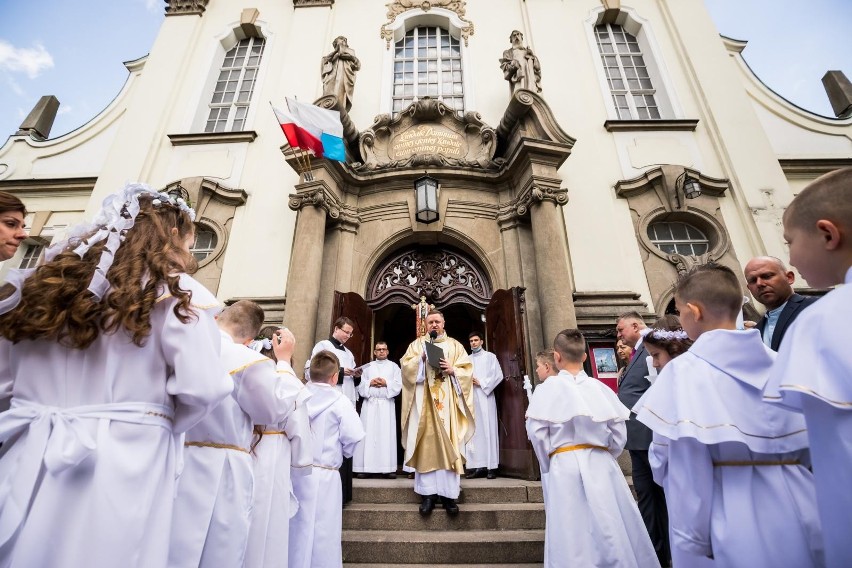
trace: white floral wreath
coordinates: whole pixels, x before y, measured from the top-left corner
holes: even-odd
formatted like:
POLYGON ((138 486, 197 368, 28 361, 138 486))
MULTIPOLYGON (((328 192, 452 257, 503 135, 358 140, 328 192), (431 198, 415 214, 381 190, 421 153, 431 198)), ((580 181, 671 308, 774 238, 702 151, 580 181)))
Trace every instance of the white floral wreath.
POLYGON ((672 331, 659 329, 652 329, 650 335, 654 338, 660 340, 670 341, 674 340, 681 341, 689 339, 688 334, 684 330, 680 329, 672 331))

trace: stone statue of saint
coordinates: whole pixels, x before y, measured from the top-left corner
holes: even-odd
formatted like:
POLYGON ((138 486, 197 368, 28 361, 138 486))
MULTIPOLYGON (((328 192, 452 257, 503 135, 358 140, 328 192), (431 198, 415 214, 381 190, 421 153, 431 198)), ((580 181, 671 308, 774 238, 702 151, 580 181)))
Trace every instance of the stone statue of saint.
POLYGON ((430 309, 435 309, 434 304, 428 304, 425 296, 420 296, 420 302, 411 306, 416 312, 416 333, 418 338, 427 335, 426 319, 430 309))
POLYGON ((348 39, 343 36, 339 36, 333 40, 333 51, 322 58, 321 69, 321 75, 323 83, 323 96, 334 95, 343 109, 347 111, 351 108, 355 82, 355 76, 361 65, 353 50, 348 47, 348 39))
POLYGON ((528 46, 523 46, 523 33, 515 29, 510 35, 511 48, 504 51, 500 62, 500 66, 504 73, 504 77, 510 85, 512 95, 519 89, 525 89, 538 93, 542 91, 540 84, 541 72, 539 60, 528 46))

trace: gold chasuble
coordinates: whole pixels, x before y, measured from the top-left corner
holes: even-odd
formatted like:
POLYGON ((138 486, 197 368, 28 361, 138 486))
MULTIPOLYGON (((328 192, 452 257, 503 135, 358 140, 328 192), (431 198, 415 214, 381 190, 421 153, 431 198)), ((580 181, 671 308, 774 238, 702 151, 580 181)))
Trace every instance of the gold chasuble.
POLYGON ((472 378, 473 366, 464 348, 458 341, 443 335, 433 342, 444 350, 445 358, 453 367, 463 396, 458 396, 454 380, 424 362, 426 380, 417 385, 417 375, 427 336, 423 336, 411 343, 401 362, 403 384, 401 421, 402 443, 410 457, 406 464, 422 474, 438 470, 452 470, 459 474, 464 474, 464 460, 461 450, 473 435, 474 429, 472 378), (406 447, 409 440, 408 429, 417 427, 413 452, 406 447), (419 421, 415 425, 411 419, 419 414, 419 421))

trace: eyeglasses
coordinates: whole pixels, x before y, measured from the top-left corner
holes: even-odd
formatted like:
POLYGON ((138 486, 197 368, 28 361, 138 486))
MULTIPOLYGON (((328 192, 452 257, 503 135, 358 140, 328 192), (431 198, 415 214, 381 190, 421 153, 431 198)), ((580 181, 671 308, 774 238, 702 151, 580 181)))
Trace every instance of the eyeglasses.
POLYGON ((375 351, 388 351, 388 348, 376 348, 375 351))
POLYGON ((341 328, 337 328, 344 334, 351 337, 354 333, 354 330, 347 331, 341 328))

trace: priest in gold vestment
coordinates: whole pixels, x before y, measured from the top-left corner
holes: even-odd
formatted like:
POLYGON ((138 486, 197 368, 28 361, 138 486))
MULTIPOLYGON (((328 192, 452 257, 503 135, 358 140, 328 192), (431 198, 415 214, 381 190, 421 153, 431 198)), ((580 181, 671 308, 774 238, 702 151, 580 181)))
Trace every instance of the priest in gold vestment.
POLYGON ((444 316, 438 310, 431 310, 426 319, 427 334, 411 343, 401 361, 403 385, 401 427, 406 466, 415 471, 415 492, 422 496, 421 514, 428 515, 440 497, 444 507, 451 516, 458 513, 456 501, 460 492, 460 475, 464 473, 463 448, 473 435, 474 427, 472 379, 473 367, 465 349, 460 343, 444 334, 444 316), (424 342, 432 341, 444 351, 444 357, 441 361, 441 369, 434 369, 426 360, 424 342))

